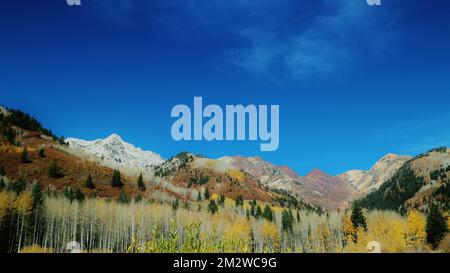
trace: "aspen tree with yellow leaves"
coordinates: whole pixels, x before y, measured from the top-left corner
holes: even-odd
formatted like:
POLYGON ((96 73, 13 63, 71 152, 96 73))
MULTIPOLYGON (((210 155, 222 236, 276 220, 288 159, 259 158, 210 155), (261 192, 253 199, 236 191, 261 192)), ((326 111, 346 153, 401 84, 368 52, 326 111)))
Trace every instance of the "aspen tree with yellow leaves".
MULTIPOLYGON (((292 210, 271 205, 270 209, 273 217, 246 217, 246 212, 250 207, 239 208, 233 200, 225 200, 215 214, 209 213, 207 209, 197 210, 196 206, 180 206, 174 211, 171 206, 176 199, 156 190, 149 196, 142 195, 139 201, 131 198, 125 203, 98 198, 88 198, 78 201, 61 194, 38 190, 38 183, 30 184, 13 184, 0 191, 0 252, 43 253, 52 252, 61 253, 66 251, 65 246, 68 242, 75 241, 79 243, 84 253, 109 253, 113 252, 146 253, 282 253, 302 252, 317 253, 353 252, 368 253, 367 245, 374 241, 380 243, 381 252, 427 252, 432 250, 426 247, 426 228, 425 216, 419 211, 410 211, 406 216, 390 211, 365 211, 357 210, 352 221, 351 212, 330 211, 324 214, 312 211, 292 210), (286 232, 286 219, 292 219, 291 215, 299 215, 300 221, 292 221, 286 232), (283 211, 285 222, 283 226, 283 211)), ((448 251, 448 238, 444 238, 436 251, 443 252, 448 251)), ((203 199, 198 205, 206 208, 209 202, 203 199)), ((268 208, 271 204, 261 203, 261 208, 268 208)), ((219 196, 211 195, 211 201, 218 200, 219 196)))
POLYGON ((408 213, 407 218, 407 228, 408 226, 406 237, 407 246, 412 250, 416 250, 423 249, 426 244, 426 220, 425 216, 416 210, 413 210, 408 213))
POLYGON ((246 218, 241 217, 235 220, 230 227, 225 230, 223 234, 224 250, 225 253, 246 253, 250 252, 250 247, 251 239, 249 235, 251 234, 251 228, 250 224, 246 218))
POLYGON ((342 218, 342 220, 343 234, 346 241, 347 242, 356 242, 356 232, 357 230, 355 229, 350 216, 346 214, 344 214, 342 218))
POLYGON ((9 194, 5 191, 0 191, 0 225, 1 227, 2 220, 7 214, 11 206, 10 203, 10 199, 9 194))
POLYGON ((30 192, 23 192, 14 200, 13 204, 13 208, 16 213, 17 217, 17 222, 16 237, 18 241, 18 249, 21 249, 23 242, 27 237, 29 232, 28 227, 28 222, 29 216, 32 212, 33 206, 33 200, 30 192))

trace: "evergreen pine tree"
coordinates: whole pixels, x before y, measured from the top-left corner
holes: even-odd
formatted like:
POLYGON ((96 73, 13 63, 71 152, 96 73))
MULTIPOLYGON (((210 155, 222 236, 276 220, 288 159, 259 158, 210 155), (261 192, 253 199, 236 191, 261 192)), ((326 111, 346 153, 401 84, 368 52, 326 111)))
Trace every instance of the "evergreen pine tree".
POLYGON ((0 179, 0 191, 4 189, 6 185, 5 186, 5 182, 2 176, 0 179))
POLYGON ((39 154, 38 152, 39 157, 44 158, 46 157, 45 152, 46 151, 42 148, 40 149, 39 150, 39 154))
POLYGON ((223 207, 225 204, 225 196, 224 195, 220 195, 219 200, 219 204, 223 207))
POLYGON ((447 218, 441 213, 436 205, 432 205, 430 212, 427 217, 426 225, 427 241, 435 250, 439 245, 442 240, 446 235, 448 231, 447 218))
POLYGON ((357 204, 356 203, 353 207, 351 218, 352 223, 354 228, 356 229, 358 228, 362 228, 367 231, 367 226, 365 217, 363 214, 361 207, 357 204))
POLYGON ((177 211, 179 207, 179 200, 177 199, 176 198, 174 202, 173 200, 172 206, 172 210, 174 211, 177 211))
POLYGON ((16 143, 16 134, 14 130, 10 127, 7 129, 6 128, 5 135, 7 139, 10 143, 10 144, 15 145, 16 143))
POLYGON ((24 148, 21 155, 21 159, 22 163, 29 163, 28 152, 28 151, 27 147, 24 147, 24 148))
POLYGON ((86 187, 91 189, 95 189, 95 184, 94 186, 93 180, 91 174, 89 174, 87 179, 85 183, 85 185, 86 187))
POLYGON ((292 232, 293 230, 293 225, 292 218, 288 211, 287 210, 283 210, 282 215, 282 230, 286 232, 292 232))
POLYGON ((52 178, 58 178, 62 176, 61 170, 59 166, 56 161, 52 161, 52 162, 49 167, 48 172, 48 176, 52 178))
POLYGON ((83 192, 78 188, 77 189, 74 194, 75 199, 79 202, 83 202, 85 198, 85 196, 83 192))
POLYGON ((44 199, 40 183, 37 181, 33 183, 32 191, 33 209, 39 208, 42 204, 44 200, 44 199))
POLYGON ((66 137, 62 136, 58 139, 58 143, 61 145, 67 145, 67 141, 66 143, 65 138, 66 137))
POLYGON ((256 209, 255 216, 256 219, 259 219, 262 215, 262 210, 260 206, 258 205, 256 209))
POLYGON ((137 183, 139 190, 144 191, 146 190, 146 187, 144 183, 142 174, 142 172, 139 176, 137 183))
POLYGON ((210 193, 208 189, 209 188, 205 188, 204 195, 205 200, 209 200, 210 198, 210 193))
POLYGON ((128 197, 123 189, 120 192, 118 202, 124 204, 128 203, 129 201, 128 197))
POLYGON ((214 214, 218 212, 218 208, 216 202, 214 200, 210 200, 210 201, 208 205, 208 212, 209 212, 214 215, 214 214))
POLYGON ((273 212, 270 206, 267 204, 264 209, 263 215, 263 219, 264 218, 269 221, 272 222, 273 220, 273 212))
POLYGON ((240 207, 238 206, 242 207, 244 204, 244 200, 242 195, 238 195, 235 202, 236 207, 240 207))
POLYGON ((121 178, 121 174, 119 170, 113 170, 112 178, 111 182, 111 186, 114 187, 122 187, 123 185, 121 178))
POLYGON ((256 208, 257 204, 256 200, 252 200, 254 201, 249 202, 250 210, 250 215, 253 217, 257 216, 256 215, 256 208))
POLYGON ((138 192, 135 198, 135 202, 138 203, 142 201, 142 196, 140 192, 138 192))
POLYGON ((25 191, 28 184, 26 180, 22 177, 15 181, 16 182, 10 181, 7 186, 8 191, 14 192, 18 197, 23 191, 25 191))

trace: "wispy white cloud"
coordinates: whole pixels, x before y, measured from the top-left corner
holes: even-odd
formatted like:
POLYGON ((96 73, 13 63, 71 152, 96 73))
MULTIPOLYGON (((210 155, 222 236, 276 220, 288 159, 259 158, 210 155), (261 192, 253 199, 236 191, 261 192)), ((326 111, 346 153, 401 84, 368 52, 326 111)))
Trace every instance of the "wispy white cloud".
POLYGON ((324 2, 323 10, 309 21, 298 23, 298 28, 294 27, 290 29, 289 38, 280 40, 276 30, 282 29, 286 22, 282 17, 273 23, 280 24, 276 27, 266 28, 266 25, 256 25, 248 30, 238 33, 242 38, 247 39, 251 42, 251 47, 233 52, 236 57, 235 64, 240 66, 247 70, 258 73, 267 71, 273 63, 284 66, 290 71, 293 77, 326 74, 346 68, 362 53, 372 52, 389 46, 391 38, 392 28, 386 31, 386 26, 392 26, 392 19, 389 13, 376 14, 374 10, 362 1, 353 1, 336 0, 324 2))
POLYGON ((250 41, 250 48, 233 50, 227 53, 231 57, 232 63, 254 73, 261 74, 266 73, 270 68, 273 62, 284 55, 286 51, 284 44, 277 41, 273 33, 254 28, 247 28, 237 33, 243 38, 250 41))
POLYGON ((323 37, 318 33, 311 32, 302 35, 293 40, 290 50, 286 52, 284 59, 285 63, 290 70, 293 76, 311 75, 318 74, 327 74, 346 67, 353 59, 351 49, 344 45, 338 45, 323 37))
POLYGON ((132 25, 138 14, 143 15, 150 22, 175 33, 179 39, 188 39, 192 36, 207 35, 220 39, 227 35, 232 35, 236 40, 243 41, 241 45, 225 49, 216 55, 224 58, 215 58, 215 60, 241 67, 245 71, 258 74, 268 74, 280 68, 286 70, 293 78, 315 75, 324 75, 345 69, 358 59, 359 54, 365 54, 389 47, 394 29, 392 22, 393 15, 388 6, 384 6, 380 9, 368 6, 365 0, 320 0, 314 1, 284 0, 234 0, 226 1, 220 0, 198 1, 194 0, 152 1, 121 0, 111 1, 97 0, 93 6, 100 16, 119 22, 124 25, 132 25))

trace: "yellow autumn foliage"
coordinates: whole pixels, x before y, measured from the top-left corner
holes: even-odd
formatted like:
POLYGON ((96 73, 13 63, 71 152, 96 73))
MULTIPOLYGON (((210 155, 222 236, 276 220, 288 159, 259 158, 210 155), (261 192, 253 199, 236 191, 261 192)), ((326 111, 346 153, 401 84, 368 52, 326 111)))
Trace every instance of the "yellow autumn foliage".
MULTIPOLYGON (((286 209, 278 206, 273 206, 271 207, 272 209, 275 213, 280 213, 280 214, 286 209)), ((296 211, 293 211, 294 214, 296 211)))
POLYGON ((218 201, 220 199, 220 195, 219 195, 215 193, 211 195, 211 199, 215 201, 218 201))
POLYGON ((406 238, 408 247, 413 249, 417 249, 421 248, 426 245, 426 219, 424 215, 417 211, 413 210, 408 213, 407 220, 407 231, 406 238))
POLYGON ((323 253, 332 252, 331 245, 331 231, 329 227, 326 223, 320 223, 317 228, 317 236, 320 242, 321 242, 320 247, 320 252, 325 252, 323 253))
POLYGON ((48 248, 42 247, 38 245, 30 245, 32 246, 27 246, 22 248, 19 252, 19 253, 26 254, 39 254, 50 253, 54 253, 53 249, 52 248, 48 248))
POLYGON ((225 206, 230 207, 234 207, 236 202, 235 200, 229 198, 225 198, 225 206))
POLYGON ((358 229, 356 232, 357 243, 349 242, 345 249, 345 252, 349 252, 364 253, 368 252, 368 244, 371 242, 378 242, 381 246, 381 252, 386 253, 407 252, 406 236, 408 229, 406 220, 399 215, 393 212, 382 212, 376 211, 370 213, 367 218, 367 222, 368 230, 358 229))
POLYGON ((247 219, 243 218, 237 218, 231 226, 224 231, 224 237, 228 239, 235 240, 248 240, 251 229, 250 225, 247 219))
POLYGON ((10 208, 10 201, 9 194, 5 191, 0 191, 0 220, 5 216, 10 208))
POLYGON ((274 223, 267 221, 263 221, 261 228, 261 232, 262 238, 264 241, 264 252, 272 253, 278 251, 278 250, 280 246, 280 235, 277 227, 274 223))
POLYGON ((229 227, 224 231, 222 240, 225 245, 225 249, 224 249, 226 253, 235 253, 233 252, 241 253, 245 253, 250 251, 250 240, 251 228, 250 224, 246 218, 239 217, 235 220, 230 227, 229 227))
POLYGON ((205 167, 209 169, 213 169, 213 171, 216 167, 216 165, 217 165, 215 160, 207 159, 205 159, 206 162, 205 167))
POLYGON ((349 243, 353 241, 355 235, 357 230, 355 229, 351 220, 351 218, 349 215, 345 214, 342 218, 342 225, 343 233, 345 240, 349 243))
POLYGON ((279 240, 279 232, 276 225, 273 223, 268 221, 264 221, 262 225, 261 232, 263 237, 268 238, 272 238, 278 240, 279 240))
POLYGON ((23 150, 23 148, 12 145, 4 144, 5 143, 0 143, 0 153, 21 154, 23 150))
POLYGON ((245 177, 244 173, 242 171, 238 170, 229 170, 227 171, 227 175, 228 175, 233 178, 239 181, 239 182, 243 181, 243 180, 245 177))
MULTIPOLYGON (((20 154, 24 151, 24 147, 11 145, 0 143, 0 153, 20 154)), ((27 150, 29 153, 33 153, 37 151, 37 149, 33 147, 27 147, 27 150)))
POLYGON ((450 230, 450 212, 447 212, 446 214, 447 220, 448 230, 450 230))
POLYGON ((24 216, 30 214, 32 211, 33 203, 31 195, 29 192, 24 192, 18 196, 14 201, 13 203, 13 207, 19 214, 24 216))
POLYGON ((444 238, 440 244, 439 248, 442 253, 450 253, 450 234, 446 234, 448 235, 444 238))
MULTIPOLYGON (((275 222, 270 222, 261 218, 246 217, 246 212, 235 206, 235 202, 230 199, 225 199, 225 206, 220 206, 218 213, 212 215, 204 208, 199 211, 196 206, 186 207, 180 206, 175 212, 168 203, 134 202, 123 204, 103 199, 88 198, 82 202, 73 202, 61 196, 46 196, 44 202, 43 218, 51 224, 51 235, 45 243, 23 234, 24 241, 19 248, 21 253, 36 253, 65 252, 63 238, 69 234, 77 234, 80 230, 86 235, 76 238, 84 248, 83 253, 123 251, 133 253, 235 253, 260 252, 264 253, 291 252, 327 253, 344 252, 366 253, 378 248, 368 248, 378 244, 382 253, 418 252, 430 250, 426 247, 425 216, 417 211, 410 211, 407 216, 390 211, 369 211, 365 213, 367 230, 354 228, 349 214, 334 212, 322 214, 304 210, 299 211, 300 221, 294 221, 292 233, 282 232, 281 219, 281 207, 271 207, 275 212, 275 222), (54 247, 48 249, 32 244, 40 244, 54 247), (102 241, 90 240, 101 235, 102 241)), ((19 214, 19 221, 25 225, 31 222, 28 217, 32 207, 32 197, 29 191, 17 196, 6 191, 0 191, 0 220, 10 209, 19 214)), ((450 252, 450 239, 448 235, 442 242, 437 252, 450 252)), ((266 203, 259 203, 263 208, 266 203)), ((248 199, 244 206, 248 207, 248 199)), ((213 194, 214 199, 219 197, 213 194)))

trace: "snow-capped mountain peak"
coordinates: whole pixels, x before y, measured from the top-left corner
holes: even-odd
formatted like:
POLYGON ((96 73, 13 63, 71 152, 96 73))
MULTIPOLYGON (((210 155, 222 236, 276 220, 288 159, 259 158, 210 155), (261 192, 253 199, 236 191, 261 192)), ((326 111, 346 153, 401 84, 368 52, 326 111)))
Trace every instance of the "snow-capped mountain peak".
POLYGON ((150 171, 155 166, 162 164, 165 160, 160 155, 150 151, 143 151, 142 149, 124 141, 118 134, 112 134, 106 138, 90 141, 74 138, 68 138, 69 147, 75 149, 80 149, 86 153, 94 155, 98 157, 103 161, 113 163, 123 167, 138 168, 144 171, 150 171))
POLYGON ((118 135, 114 133, 112 134, 103 140, 106 142, 124 142, 122 138, 120 138, 122 137, 118 135))

